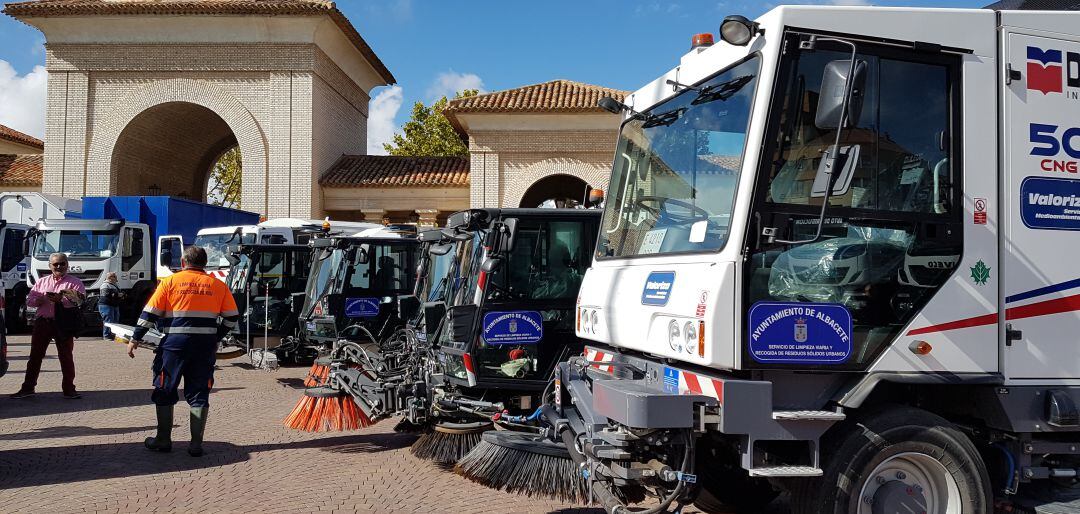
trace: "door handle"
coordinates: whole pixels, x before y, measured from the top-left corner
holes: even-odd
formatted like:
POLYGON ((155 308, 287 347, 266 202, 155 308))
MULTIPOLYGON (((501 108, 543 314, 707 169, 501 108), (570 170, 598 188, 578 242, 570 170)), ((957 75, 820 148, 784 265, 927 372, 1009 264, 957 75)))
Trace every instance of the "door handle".
POLYGON ((1005 337, 1005 342, 1006 346, 1012 346, 1012 341, 1018 341, 1022 339, 1022 331, 1013 328, 1013 325, 1010 323, 1006 324, 1005 337))

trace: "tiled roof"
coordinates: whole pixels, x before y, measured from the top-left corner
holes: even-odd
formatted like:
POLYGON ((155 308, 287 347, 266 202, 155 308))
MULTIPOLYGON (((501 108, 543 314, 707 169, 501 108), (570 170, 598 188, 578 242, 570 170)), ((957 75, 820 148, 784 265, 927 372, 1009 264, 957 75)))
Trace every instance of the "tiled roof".
POLYGON ((44 149, 44 145, 42 141, 38 139, 0 124, 0 140, 4 140, 36 148, 42 150, 44 149))
POLYGON ((469 183, 469 159, 462 157, 413 157, 357 155, 344 155, 320 177, 319 184, 328 187, 353 188, 374 187, 467 187, 469 183))
POLYGON ((42 186, 43 154, 0 154, 0 187, 15 186, 42 186))
POLYGON ((90 15, 291 15, 303 16, 328 15, 338 26, 352 43, 370 63, 383 80, 392 85, 397 81, 391 73, 363 39, 350 22, 332 1, 320 0, 34 0, 7 4, 2 12, 17 18, 27 17, 85 16, 90 15))
POLYGON ((596 105, 599 99, 606 96, 622 101, 629 92, 561 79, 542 83, 449 101, 444 113, 485 112, 499 113, 512 112, 604 112, 596 105))

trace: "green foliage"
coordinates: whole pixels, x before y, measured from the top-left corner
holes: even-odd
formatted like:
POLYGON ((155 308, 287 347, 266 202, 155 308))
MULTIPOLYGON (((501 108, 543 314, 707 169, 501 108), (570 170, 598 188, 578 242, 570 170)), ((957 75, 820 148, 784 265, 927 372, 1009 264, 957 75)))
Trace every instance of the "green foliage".
POLYGON ((215 164, 211 172, 207 194, 207 201, 211 204, 235 208, 239 206, 241 195, 242 160, 240 151, 238 147, 234 147, 223 154, 215 164))
MULTIPOLYGON (((446 107, 448 99, 444 96, 429 107, 420 102, 414 104, 410 120, 403 125, 403 134, 395 134, 392 143, 383 144, 384 148, 390 155, 401 156, 468 156, 468 147, 451 125, 442 112, 446 107)), ((456 93, 454 99, 476 96, 479 90, 471 89, 456 93)))

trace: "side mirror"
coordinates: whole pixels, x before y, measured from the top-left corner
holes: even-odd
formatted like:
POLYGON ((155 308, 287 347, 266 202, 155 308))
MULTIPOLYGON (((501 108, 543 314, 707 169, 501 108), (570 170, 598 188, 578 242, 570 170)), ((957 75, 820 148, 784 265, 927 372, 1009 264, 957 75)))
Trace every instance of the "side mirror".
POLYGON ((449 330, 450 340, 456 343, 471 343, 470 338, 472 329, 478 310, 477 305, 466 304, 451 307, 447 312, 447 326, 449 330))
POLYGON ((28 238, 24 238, 22 242, 22 255, 26 256, 30 254, 30 239, 28 238))
POLYGON ((230 267, 235 266, 240 263, 241 260, 236 254, 230 253, 225 256, 225 257, 230 267))
POLYGON ((436 332, 446 314, 446 310, 445 303, 441 301, 435 302, 427 302, 423 304, 425 327, 425 332, 429 343, 435 341, 436 332))
POLYGON ((482 271, 488 273, 492 273, 502 265, 504 259, 497 257, 489 257, 483 262, 481 267, 482 271))
POLYGON ((847 78, 850 67, 850 60, 835 60, 826 64, 823 73, 815 120, 816 127, 820 129, 837 129, 843 127, 854 126, 860 118, 865 87, 867 63, 863 60, 856 60, 852 76, 852 83, 850 99, 846 99, 844 94, 847 89, 847 78), (841 112, 844 108, 846 102, 846 111, 841 121, 841 112))
POLYGON ((397 297, 399 317, 403 320, 408 320, 414 318, 419 310, 420 306, 419 300, 416 296, 410 295, 401 295, 397 297))
POLYGON ((857 145, 842 146, 834 164, 831 176, 828 172, 835 146, 831 146, 823 155, 819 163, 818 169, 811 190, 811 197, 816 198, 825 197, 826 187, 826 182, 832 179, 832 191, 829 196, 841 196, 847 193, 851 184, 855 170, 858 164, 861 146, 857 145))
POLYGON ((367 250, 363 247, 358 247, 353 250, 354 252, 352 261, 354 265, 367 264, 369 261, 369 256, 367 250))
POLYGON ((500 253, 507 254, 511 253, 514 247, 516 235, 516 231, 518 220, 517 218, 508 218, 504 220, 499 228, 499 244, 498 249, 500 253))

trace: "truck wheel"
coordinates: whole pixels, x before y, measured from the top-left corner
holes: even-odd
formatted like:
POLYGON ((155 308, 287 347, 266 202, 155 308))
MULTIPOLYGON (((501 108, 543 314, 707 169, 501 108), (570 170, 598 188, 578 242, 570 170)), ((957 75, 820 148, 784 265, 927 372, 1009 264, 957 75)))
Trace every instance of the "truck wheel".
POLYGON ((821 449, 826 459, 823 476, 816 480, 802 480, 792 487, 792 508, 795 513, 872 514, 890 512, 924 512, 928 514, 980 514, 992 511, 991 485, 984 461, 972 442, 947 420, 924 410, 898 405, 892 405, 861 416, 853 423, 846 423, 821 449))

